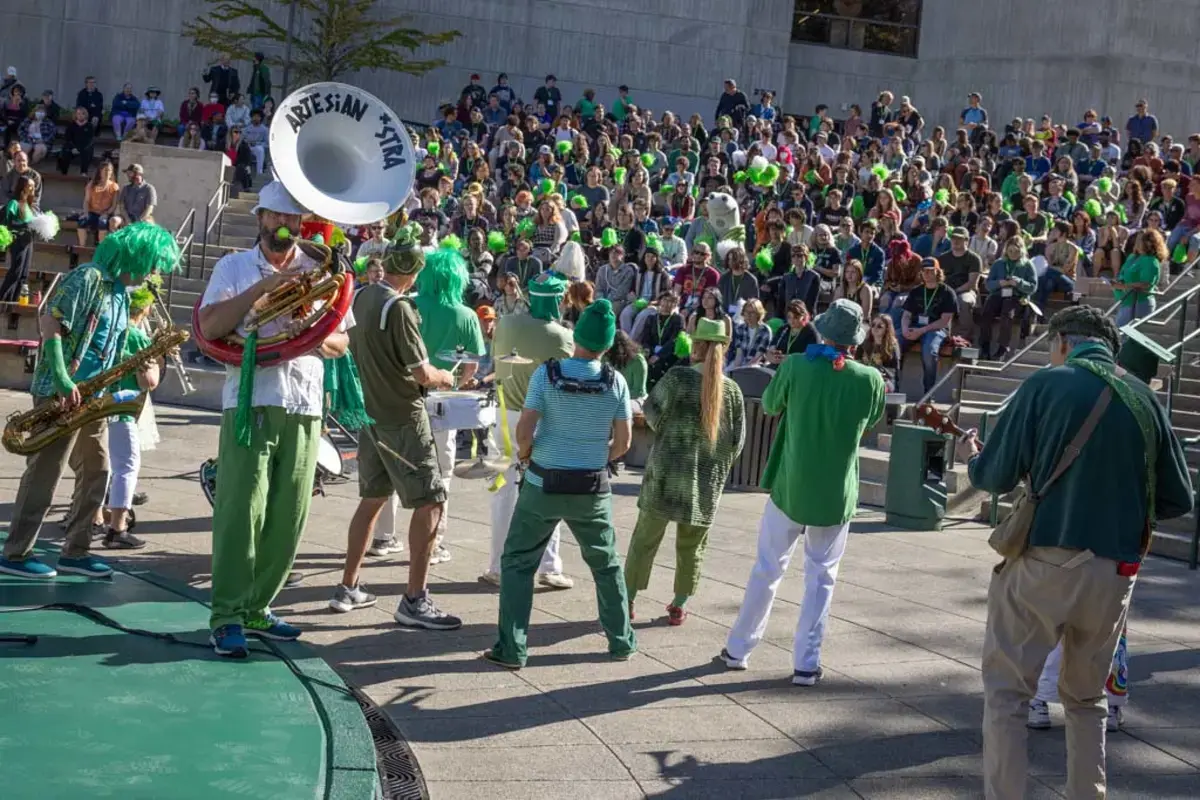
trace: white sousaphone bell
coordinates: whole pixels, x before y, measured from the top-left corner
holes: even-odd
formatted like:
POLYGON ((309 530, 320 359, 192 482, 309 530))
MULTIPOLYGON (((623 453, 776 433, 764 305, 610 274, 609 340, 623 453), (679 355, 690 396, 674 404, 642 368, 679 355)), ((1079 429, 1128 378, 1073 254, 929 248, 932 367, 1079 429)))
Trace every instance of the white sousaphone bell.
POLYGON ((270 126, 270 150, 275 175, 300 206, 327 220, 345 225, 364 225, 384 219, 398 210, 412 189, 417 169, 413 140, 397 115, 374 95, 356 87, 334 81, 307 85, 291 93, 278 107, 270 126))

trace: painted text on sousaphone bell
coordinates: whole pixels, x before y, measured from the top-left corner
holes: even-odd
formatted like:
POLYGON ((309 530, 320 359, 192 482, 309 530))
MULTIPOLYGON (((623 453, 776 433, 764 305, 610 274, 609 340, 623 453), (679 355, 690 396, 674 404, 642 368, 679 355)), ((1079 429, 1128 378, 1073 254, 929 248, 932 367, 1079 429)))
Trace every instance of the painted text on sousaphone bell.
MULTIPOLYGON (((314 92, 300 97, 287 108, 286 119, 293 133, 297 133, 307 122, 316 116, 329 113, 340 114, 361 123, 371 109, 370 102, 351 93, 330 92, 323 94, 314 92)), ((374 134, 384 160, 383 166, 384 172, 408 162, 405 153, 406 142, 402 127, 396 126, 390 113, 385 109, 378 117, 380 128, 374 134)))

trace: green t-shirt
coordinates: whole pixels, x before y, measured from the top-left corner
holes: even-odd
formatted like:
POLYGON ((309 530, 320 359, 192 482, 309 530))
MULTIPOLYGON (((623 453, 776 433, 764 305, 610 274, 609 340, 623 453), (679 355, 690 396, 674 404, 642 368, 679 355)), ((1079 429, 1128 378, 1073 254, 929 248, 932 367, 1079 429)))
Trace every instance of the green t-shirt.
POLYGON ((647 373, 648 369, 646 359, 641 353, 637 353, 620 371, 625 378, 628 385, 630 400, 639 400, 647 396, 647 373))
POLYGON ((1130 306, 1151 296, 1151 292, 1158 282, 1162 265, 1154 254, 1141 254, 1128 257, 1118 273, 1117 282, 1124 283, 1146 283, 1150 285, 1150 290, 1145 291, 1123 290, 1114 290, 1114 295, 1121 306, 1130 306))
POLYGON ((352 305, 356 323, 349 331, 349 345, 358 368, 367 412, 380 426, 397 426, 410 425, 425 412, 423 392, 412 371, 429 360, 420 333, 421 318, 411 300, 400 298, 390 305, 384 330, 380 329, 381 314, 388 301, 396 296, 396 292, 383 283, 367 286, 358 292, 352 305))
POLYGON ((571 330, 556 322, 541 320, 528 315, 502 316, 496 324, 493 339, 493 352, 495 356, 495 383, 504 388, 506 409, 518 411, 524 407, 527 389, 532 375, 540 365, 550 358, 566 359, 571 357, 574 351, 573 336, 571 330), (498 359, 515 351, 520 355, 531 360, 530 364, 507 364, 498 359))
MULTIPOLYGON (((151 342, 149 336, 138 327, 131 325, 127 331, 122 352, 118 361, 124 361, 150 346, 151 342)), ((136 373, 130 373, 112 387, 114 392, 123 390, 142 391, 142 389, 138 384, 136 373)), ((134 422, 132 415, 123 414, 118 417, 119 422, 134 422)))
POLYGON ((432 364, 441 369, 450 370, 455 366, 454 362, 438 358, 439 353, 462 347, 467 354, 480 356, 486 354, 486 346, 478 317, 472 310, 462 305, 450 307, 439 305, 429 300, 423 301, 419 295, 415 301, 417 309, 420 313, 420 326, 421 336, 432 364))

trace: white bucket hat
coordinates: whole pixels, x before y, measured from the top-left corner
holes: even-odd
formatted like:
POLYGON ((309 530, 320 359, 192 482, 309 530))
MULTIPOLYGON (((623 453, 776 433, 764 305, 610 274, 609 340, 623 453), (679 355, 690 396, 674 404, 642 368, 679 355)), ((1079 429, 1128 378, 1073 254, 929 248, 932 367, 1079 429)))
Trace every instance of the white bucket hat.
POLYGON ((280 181, 272 181, 263 187, 259 195, 258 203, 251 211, 256 214, 260 211, 265 210, 281 214, 298 215, 308 213, 300 207, 280 181))

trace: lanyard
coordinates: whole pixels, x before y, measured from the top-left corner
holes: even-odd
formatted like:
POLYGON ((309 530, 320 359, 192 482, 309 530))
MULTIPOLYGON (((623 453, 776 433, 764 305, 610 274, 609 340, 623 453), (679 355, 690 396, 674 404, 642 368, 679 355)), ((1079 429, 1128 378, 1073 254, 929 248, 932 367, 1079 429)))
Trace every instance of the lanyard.
POLYGON ((923 287, 924 314, 927 318, 929 315, 929 309, 931 304, 931 300, 936 298, 938 291, 935 287, 933 291, 932 299, 927 288, 923 287))
POLYGON ((667 315, 662 321, 657 323, 658 344, 662 345, 662 339, 665 329, 670 322, 673 315, 667 315))
POLYGON ((802 330, 798 331, 788 331, 788 343, 785 352, 790 353, 795 342, 802 330))
POLYGON ((731 295, 729 299, 731 301, 738 299, 740 286, 744 278, 744 274, 736 277, 736 284, 734 281, 734 276, 730 275, 731 291, 731 295))

